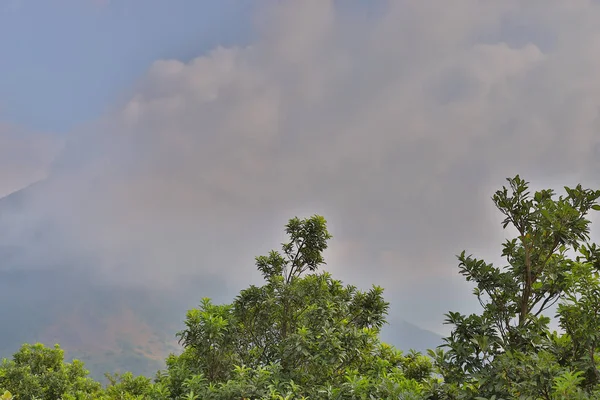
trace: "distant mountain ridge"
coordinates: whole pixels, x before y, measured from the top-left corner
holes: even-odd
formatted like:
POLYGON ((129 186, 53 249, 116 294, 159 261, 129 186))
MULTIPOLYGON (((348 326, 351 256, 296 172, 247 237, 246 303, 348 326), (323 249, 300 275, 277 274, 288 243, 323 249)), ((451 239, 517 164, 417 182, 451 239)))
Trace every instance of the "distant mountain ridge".
POLYGON ((428 349, 434 349, 443 344, 443 337, 437 333, 424 329, 405 320, 396 318, 388 321, 388 325, 384 326, 381 333, 381 340, 388 343, 406 352, 410 350, 415 350, 425 354, 428 349))

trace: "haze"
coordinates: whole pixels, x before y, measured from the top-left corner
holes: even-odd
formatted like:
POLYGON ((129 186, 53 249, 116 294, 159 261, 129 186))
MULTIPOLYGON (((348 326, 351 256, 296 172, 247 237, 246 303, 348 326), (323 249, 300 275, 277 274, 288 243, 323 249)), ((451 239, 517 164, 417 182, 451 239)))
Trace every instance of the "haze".
POLYGON ((458 0, 451 3, 430 0, 358 1, 267 1, 51 0, 6 0, 0 6, 0 195, 6 195, 39 181, 28 192, 27 207, 3 217, 2 243, 29 247, 26 265, 51 266, 66 260, 84 260, 76 268, 106 283, 174 291, 182 281, 211 280, 220 284, 209 291, 226 299, 259 278, 252 259, 279 245, 287 218, 324 214, 334 237, 327 254, 328 270, 348 284, 384 286, 394 314, 432 330, 442 331, 443 314, 449 310, 468 311, 474 307, 468 287, 457 274, 455 255, 464 249, 497 262, 504 234, 489 197, 517 172, 536 187, 584 184, 598 189, 600 181, 600 2, 593 0, 497 1, 458 0), (51 223, 55 233, 32 245, 35 228, 51 223))

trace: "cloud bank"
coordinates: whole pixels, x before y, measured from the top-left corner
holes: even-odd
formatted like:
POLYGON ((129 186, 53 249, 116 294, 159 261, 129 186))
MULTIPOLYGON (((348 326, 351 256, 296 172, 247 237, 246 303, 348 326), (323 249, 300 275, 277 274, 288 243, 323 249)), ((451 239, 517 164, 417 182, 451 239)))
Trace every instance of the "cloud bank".
POLYGON ((447 310, 468 308, 470 292, 456 275, 455 255, 464 249, 485 256, 498 256, 503 235, 489 198, 507 177, 518 173, 538 186, 584 183, 598 186, 600 173, 600 75, 600 3, 589 0, 516 1, 491 2, 460 0, 444 6, 438 1, 377 1, 368 6, 355 2, 309 0, 273 2, 257 13, 255 43, 245 48, 218 48, 187 63, 176 60, 157 60, 124 99, 101 119, 71 134, 43 189, 30 197, 26 221, 49 217, 60 233, 53 235, 53 245, 38 253, 45 258, 48 251, 89 260, 89 267, 106 279, 142 285, 174 285, 190 276, 217 276, 226 280, 233 291, 256 279, 252 258, 269 250, 282 240, 281 229, 289 217, 321 213, 328 218, 334 238, 328 256, 328 269, 346 281, 368 287, 372 283, 384 285, 397 313, 427 327, 436 327, 447 310))

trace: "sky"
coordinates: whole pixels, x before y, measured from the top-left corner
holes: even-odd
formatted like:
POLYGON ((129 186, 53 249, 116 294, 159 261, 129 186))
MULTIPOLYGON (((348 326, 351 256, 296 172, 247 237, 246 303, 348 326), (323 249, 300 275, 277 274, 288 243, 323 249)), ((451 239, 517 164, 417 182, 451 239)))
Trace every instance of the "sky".
POLYGON ((13 229, 1 239, 14 244, 31 242, 32 227, 51 222, 57 230, 28 254, 33 264, 70 255, 94 261, 80 266, 114 283, 153 287, 174 286, 191 277, 218 277, 225 293, 232 293, 260 279, 253 267, 253 257, 267 252, 283 240, 283 225, 293 216, 325 215, 333 235, 325 268, 344 281, 366 288, 373 284, 383 285, 395 315, 439 332, 445 311, 473 311, 471 291, 458 275, 455 255, 463 250, 497 262, 505 235, 490 197, 510 177, 519 174, 538 188, 582 184, 598 188, 600 178, 600 2, 593 0, 508 0, 500 2, 457 0, 449 7, 435 0, 268 1, 50 0, 5 0, 0 5, 0 194, 7 194, 45 177, 44 182, 28 193, 27 208, 3 218, 13 229))

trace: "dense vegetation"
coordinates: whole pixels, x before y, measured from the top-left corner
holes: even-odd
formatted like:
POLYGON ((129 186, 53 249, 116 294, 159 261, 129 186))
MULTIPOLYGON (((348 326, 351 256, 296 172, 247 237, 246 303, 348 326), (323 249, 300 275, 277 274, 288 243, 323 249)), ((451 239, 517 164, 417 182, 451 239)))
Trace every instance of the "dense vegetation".
POLYGON ((557 198, 552 189, 530 193, 527 183, 517 176, 493 196, 493 201, 505 217, 503 228, 513 227, 517 236, 504 242, 502 254, 507 264, 500 268, 462 252, 458 258, 461 275, 475 285, 474 294, 482 306, 481 313, 466 316, 452 311, 445 316, 454 329, 443 346, 424 355, 413 352, 405 354, 380 341, 379 334, 389 308, 380 286, 364 291, 345 285, 319 269, 330 238, 323 216, 290 220, 285 229, 289 239, 280 250, 256 258, 256 266, 264 278, 264 285, 246 288, 229 304, 217 305, 206 299, 187 313, 184 330, 177 334, 184 352, 167 357, 165 370, 159 371, 153 379, 130 374, 110 375, 107 388, 90 378, 81 361, 65 362, 62 349, 26 344, 10 359, 0 364, 0 391, 6 399, 121 399, 481 399, 600 399, 600 373, 598 366, 600 343, 600 248, 589 242, 589 211, 599 209, 600 192, 578 187, 565 189, 567 194, 557 198), (560 333, 549 330, 551 311, 561 329, 560 333))

